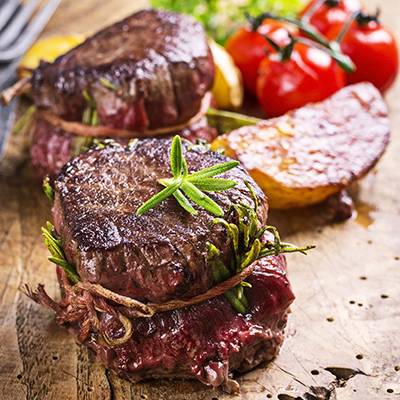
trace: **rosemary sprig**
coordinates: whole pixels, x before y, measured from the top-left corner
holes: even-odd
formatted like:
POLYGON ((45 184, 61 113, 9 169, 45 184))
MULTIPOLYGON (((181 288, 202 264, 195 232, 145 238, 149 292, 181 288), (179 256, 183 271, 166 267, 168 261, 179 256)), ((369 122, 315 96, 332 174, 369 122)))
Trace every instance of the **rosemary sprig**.
POLYGON ((96 104, 94 100, 86 90, 83 92, 83 96, 88 103, 88 107, 84 109, 82 117, 82 123, 86 125, 92 126, 96 126, 100 125, 100 121, 99 118, 96 104))
POLYGON ((36 105, 31 105, 27 110, 21 117, 17 123, 16 124, 12 132, 13 135, 17 135, 21 133, 24 129, 35 113, 37 109, 36 105))
POLYGON ((209 125, 217 129, 219 134, 222 134, 239 128, 243 126, 253 125, 261 121, 261 119, 238 113, 228 111, 220 110, 210 107, 207 111, 206 115, 207 119, 209 125))
POLYGON ((82 281, 73 265, 67 261, 62 245, 61 240, 55 230, 53 225, 49 222, 47 222, 47 229, 42 227, 43 236, 44 236, 45 243, 51 254, 51 257, 48 257, 48 260, 54 263, 62 268, 65 272, 67 276, 71 281, 74 285, 75 284, 82 281))
POLYGON ((118 89, 116 85, 115 85, 106 78, 105 77, 101 77, 99 81, 105 87, 113 91, 117 91, 118 89))
POLYGON ((191 204, 185 195, 198 205, 218 216, 223 216, 224 214, 220 206, 202 191, 220 191, 230 189, 237 184, 232 180, 210 178, 227 171, 237 166, 240 162, 232 161, 206 168, 189 175, 186 162, 183 155, 181 139, 179 136, 175 136, 172 143, 171 150, 171 169, 173 177, 158 180, 159 183, 166 187, 164 189, 146 202, 137 210, 136 214, 140 215, 154 207, 170 196, 173 195, 180 205, 188 212, 197 215, 198 213, 191 204))
POLYGON ((53 189, 50 184, 50 179, 48 175, 46 175, 43 180, 42 187, 44 192, 48 198, 52 201, 54 201, 55 194, 53 189))
MULTIPOLYGON (((210 267, 213 278, 216 284, 228 279, 232 276, 238 274, 255 261, 268 256, 282 254, 280 253, 300 252, 306 255, 306 251, 315 247, 315 245, 310 245, 302 247, 297 247, 291 244, 281 242, 279 235, 275 227, 271 226, 265 226, 257 229, 258 224, 257 213, 258 204, 257 199, 253 190, 249 184, 244 182, 250 191, 254 202, 254 209, 242 202, 235 204, 231 204, 224 218, 215 218, 210 224, 210 230, 212 231, 215 225, 222 225, 226 230, 231 242, 232 251, 233 255, 231 265, 226 266, 220 255, 219 251, 213 244, 207 243, 207 261, 210 267), (261 242, 262 235, 268 231, 274 236, 274 241, 261 242), (230 223, 228 220, 232 213, 236 213, 235 223, 230 223)), ((252 286, 243 280, 240 284, 230 289, 224 294, 236 311, 245 314, 248 310, 250 306, 244 292, 244 286, 252 286)))
POLYGON ((89 149, 95 143, 96 139, 95 137, 88 136, 74 135, 72 139, 71 147, 70 152, 70 157, 74 157, 89 149))

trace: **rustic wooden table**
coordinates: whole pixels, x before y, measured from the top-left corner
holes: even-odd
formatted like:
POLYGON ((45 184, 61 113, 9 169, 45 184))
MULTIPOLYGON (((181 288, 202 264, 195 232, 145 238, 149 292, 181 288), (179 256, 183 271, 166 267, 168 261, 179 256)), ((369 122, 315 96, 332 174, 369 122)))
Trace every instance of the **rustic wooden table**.
MULTIPOLYGON (((278 227, 284 240, 296 243, 316 243, 317 248, 306 257, 301 255, 288 255, 290 279, 297 298, 293 306, 285 342, 278 357, 271 363, 238 378, 243 391, 239 398, 292 400, 297 399, 394 399, 400 397, 400 156, 400 79, 386 96, 393 128, 389 147, 376 168, 351 191, 358 215, 345 223, 331 223, 329 206, 322 205, 304 209, 270 213, 270 223, 278 227)), ((195 381, 154 381, 133 385, 106 370, 87 348, 77 345, 72 337, 55 323, 54 313, 32 302, 17 289, 21 283, 44 283, 49 294, 54 297, 59 296, 53 265, 46 261, 47 253, 40 229, 51 216, 49 202, 33 179, 28 153, 28 139, 26 135, 12 137, 0 169, 0 399, 41 399, 114 399, 211 400, 232 398, 220 391, 214 391, 195 381)), ((146 1, 64 0, 42 36, 75 33, 89 34, 117 20, 146 5, 146 1)), ((371 10, 380 5, 382 21, 394 30, 400 43, 400 0, 364 0, 371 10)))

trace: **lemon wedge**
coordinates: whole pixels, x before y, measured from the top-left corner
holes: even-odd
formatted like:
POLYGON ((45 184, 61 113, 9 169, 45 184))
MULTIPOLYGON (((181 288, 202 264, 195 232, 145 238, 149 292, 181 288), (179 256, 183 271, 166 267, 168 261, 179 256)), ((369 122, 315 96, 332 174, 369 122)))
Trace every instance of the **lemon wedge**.
POLYGON ((236 66, 232 58, 223 47, 216 43, 213 39, 209 39, 210 48, 214 59, 215 69, 215 74, 213 86, 211 90, 215 101, 218 108, 228 110, 235 110, 241 107, 243 102, 243 88, 241 72, 236 66))
POLYGON ((59 56, 65 53, 74 47, 83 42, 84 36, 72 35, 70 36, 57 36, 41 39, 34 43, 21 60, 19 67, 19 73, 21 77, 30 75, 28 70, 37 68, 41 60, 52 62, 59 56))

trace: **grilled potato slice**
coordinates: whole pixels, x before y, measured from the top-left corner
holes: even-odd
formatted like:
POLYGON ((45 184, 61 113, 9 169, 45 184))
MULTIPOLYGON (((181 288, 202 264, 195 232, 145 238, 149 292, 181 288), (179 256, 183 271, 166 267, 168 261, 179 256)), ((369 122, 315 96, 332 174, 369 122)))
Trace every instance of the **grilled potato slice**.
POLYGON ((218 137, 212 144, 211 148, 216 151, 224 149, 225 155, 241 162, 268 197, 270 208, 283 209, 305 206, 320 202, 329 196, 349 187, 353 183, 365 175, 376 163, 383 153, 388 143, 390 134, 390 123, 385 103, 380 93, 371 83, 361 83, 346 87, 322 102, 308 105, 279 117, 263 121, 255 125, 243 127, 218 137))

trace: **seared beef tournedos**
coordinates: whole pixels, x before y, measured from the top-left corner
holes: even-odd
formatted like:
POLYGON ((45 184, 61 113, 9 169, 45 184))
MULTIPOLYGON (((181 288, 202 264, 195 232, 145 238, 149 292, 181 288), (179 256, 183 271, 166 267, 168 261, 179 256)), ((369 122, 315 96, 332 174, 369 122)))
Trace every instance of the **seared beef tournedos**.
MULTIPOLYGON (((253 247, 259 249, 274 241, 271 234, 261 229, 266 224, 268 207, 265 195, 240 165, 215 177, 235 181, 237 186, 221 191, 206 193, 221 208, 225 216, 218 217, 191 201, 197 215, 188 213, 172 195, 142 214, 137 216, 138 208, 164 188, 157 180, 172 177, 170 162, 171 139, 144 139, 123 147, 114 143, 101 148, 93 148, 69 161, 55 182, 54 220, 70 267, 57 269, 64 295, 62 303, 56 303, 47 296, 42 285, 34 292, 27 288, 27 294, 39 303, 56 311, 58 322, 66 327, 77 339, 95 350, 100 360, 110 369, 134 382, 153 377, 195 377, 207 385, 218 386, 229 392, 239 392, 239 386, 232 376, 233 371, 246 371, 275 356, 281 343, 290 305, 294 298, 286 274, 286 263, 283 254, 258 258, 248 252, 247 267, 241 272, 220 278, 235 260, 245 260, 244 253, 235 252, 235 231, 240 250, 247 236, 253 247), (240 292, 244 310, 238 311, 230 294, 240 292)), ((230 161, 222 155, 184 141, 182 145, 188 174, 230 161)))
MULTIPOLYGON (((216 130, 208 126, 205 114, 211 101, 210 90, 214 77, 214 64, 204 28, 190 16, 159 10, 144 10, 102 30, 52 63, 42 62, 34 72, 27 85, 22 86, 21 91, 29 90, 37 109, 37 116, 31 143, 31 158, 37 180, 41 182, 46 174, 53 179, 60 173, 61 167, 96 138, 112 138, 126 145, 131 138, 146 137, 170 137, 177 134, 194 142, 198 138, 210 143, 216 138, 216 130)), ((21 92, 11 90, 14 95, 21 92)))
POLYGON ((198 113, 202 99, 211 86, 214 78, 214 66, 211 52, 209 48, 204 28, 190 16, 159 10, 143 10, 101 31, 64 55, 60 56, 54 63, 43 62, 34 72, 31 81, 31 96, 38 107, 69 121, 81 121, 84 110, 90 105, 84 94, 89 95, 98 112, 100 124, 107 127, 141 131, 182 124, 198 113))

